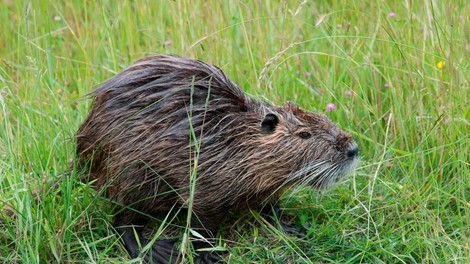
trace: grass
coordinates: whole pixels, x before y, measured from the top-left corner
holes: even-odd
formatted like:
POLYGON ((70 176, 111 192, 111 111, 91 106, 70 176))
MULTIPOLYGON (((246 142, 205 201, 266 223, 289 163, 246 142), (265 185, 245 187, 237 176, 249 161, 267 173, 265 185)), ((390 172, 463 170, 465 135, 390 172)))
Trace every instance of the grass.
POLYGON ((248 212, 234 223, 224 224, 220 245, 229 247, 228 263, 468 263, 470 259, 470 190, 469 141, 470 7, 467 1, 296 1, 275 2, 234 1, 224 4, 219 1, 184 2, 180 1, 4 1, 0 2, 0 203, 0 209, 15 208, 16 217, 6 221, 0 229, 0 263, 116 263, 131 262, 110 223, 111 216, 106 202, 86 185, 79 183, 76 172, 59 184, 58 190, 52 190, 46 182, 58 179, 69 167, 74 151, 74 133, 87 114, 89 103, 82 97, 135 60, 154 53, 168 53, 197 58, 221 66, 249 95, 278 104, 291 100, 309 110, 323 111, 328 103, 334 103, 338 110, 326 113, 344 129, 353 134, 361 149, 362 162, 355 174, 333 190, 323 193, 306 189, 285 194, 282 205, 293 223, 307 228, 306 237, 302 239, 285 235, 269 225, 255 212, 248 212), (34 203, 34 192, 42 191, 40 204, 34 203))

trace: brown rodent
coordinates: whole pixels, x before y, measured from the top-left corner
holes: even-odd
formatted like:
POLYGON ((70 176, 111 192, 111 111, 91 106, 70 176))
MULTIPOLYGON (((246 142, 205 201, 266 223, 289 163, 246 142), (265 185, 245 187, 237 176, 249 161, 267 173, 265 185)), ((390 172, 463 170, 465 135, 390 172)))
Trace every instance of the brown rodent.
MULTIPOLYGON (((123 209, 114 216, 114 225, 121 233, 126 247, 132 257, 137 257, 140 253, 132 225, 146 225, 146 215, 159 216, 167 214, 170 210, 187 209, 190 201, 190 190, 193 189, 191 226, 203 235, 209 237, 216 233, 220 223, 230 211, 256 207, 269 201, 276 201, 282 191, 291 186, 305 185, 320 189, 326 188, 337 182, 357 165, 358 147, 350 136, 321 114, 303 111, 293 103, 288 103, 283 106, 272 106, 250 98, 217 67, 197 60, 163 55, 157 55, 140 60, 104 83, 92 93, 94 100, 91 112, 77 132, 77 165, 87 172, 85 178, 98 188, 106 188, 106 194, 109 199, 122 205, 123 209), (194 173, 195 185, 191 188, 190 174, 194 173)), ((179 251, 173 249, 174 241, 158 240, 144 259, 158 263, 175 262, 179 251)), ((210 252, 200 252, 200 260, 210 264, 220 257, 210 252)), ((205 242, 192 243, 195 248, 208 247, 205 242)), ((138 237, 143 247, 147 242, 144 238, 138 237)))

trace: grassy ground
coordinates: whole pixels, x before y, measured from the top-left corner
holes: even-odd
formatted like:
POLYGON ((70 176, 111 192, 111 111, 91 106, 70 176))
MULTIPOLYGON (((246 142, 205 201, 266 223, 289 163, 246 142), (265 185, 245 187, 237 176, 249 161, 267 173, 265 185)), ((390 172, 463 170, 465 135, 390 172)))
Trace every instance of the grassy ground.
POLYGON ((266 225, 256 213, 247 212, 242 220, 224 225, 221 245, 229 249, 226 260, 233 263, 470 263, 470 183, 469 148, 470 4, 466 1, 284 1, 231 1, 223 5, 218 1, 185 2, 175 1, 21 1, 1 0, 0 9, 0 208, 13 207, 17 216, 0 227, 0 263, 82 263, 87 262, 110 263, 131 262, 109 223, 111 216, 105 208, 106 203, 87 186, 79 183, 75 174, 61 183, 58 191, 51 190, 45 181, 58 178, 68 167, 74 151, 74 132, 87 113, 89 102, 81 98, 99 84, 137 59, 155 53, 168 53, 197 58, 220 66, 249 94, 279 104, 289 99, 310 110, 324 111, 327 103, 335 103, 337 110, 326 113, 355 137, 361 148, 362 163, 356 173, 335 189, 324 193, 311 190, 303 190, 285 195, 283 206, 295 225, 307 227, 306 238, 287 236, 266 225), (43 191, 40 205, 34 203, 33 191, 43 191))

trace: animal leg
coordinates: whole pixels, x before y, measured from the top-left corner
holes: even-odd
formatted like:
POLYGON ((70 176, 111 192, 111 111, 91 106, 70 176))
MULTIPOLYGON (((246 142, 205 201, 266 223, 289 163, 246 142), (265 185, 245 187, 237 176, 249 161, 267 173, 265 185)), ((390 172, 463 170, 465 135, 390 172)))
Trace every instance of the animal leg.
POLYGON ((199 238, 195 238, 192 244, 198 255, 195 259, 195 263, 199 263, 212 264, 216 263, 222 260, 222 258, 217 252, 205 251, 198 251, 198 249, 210 248, 213 246, 207 240, 213 240, 214 236, 216 233, 220 223, 225 216, 223 214, 215 216, 206 216, 200 214, 192 216, 194 220, 191 224, 191 228, 205 238, 206 240, 199 238))
POLYGON ((143 225, 144 227, 147 223, 147 219, 141 217, 138 213, 130 211, 124 211, 114 216, 113 224, 120 235, 125 247, 131 258, 136 258, 140 256, 144 256, 144 261, 148 263, 166 264, 171 263, 177 263, 178 259, 179 251, 175 246, 175 240, 157 240, 147 252, 141 252, 141 249, 145 247, 150 241, 142 236, 143 225))
MULTIPOLYGON (((159 264, 178 263, 179 251, 175 246, 175 240, 171 240, 157 240, 152 246, 149 250, 144 256, 144 260, 148 263, 159 264)), ((138 258, 141 252, 141 248, 145 247, 149 242, 148 240, 143 238, 140 234, 140 228, 136 229, 130 226, 116 228, 119 232, 124 243, 124 245, 131 257, 132 258, 138 258)))

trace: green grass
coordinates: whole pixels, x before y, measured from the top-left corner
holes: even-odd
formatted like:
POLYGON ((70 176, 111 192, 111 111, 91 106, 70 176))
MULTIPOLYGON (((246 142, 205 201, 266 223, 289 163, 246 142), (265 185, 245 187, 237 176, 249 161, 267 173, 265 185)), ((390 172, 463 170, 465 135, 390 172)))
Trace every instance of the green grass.
POLYGON ((435 263, 470 263, 470 184, 469 147, 470 6, 467 1, 287 1, 283 2, 233 1, 223 5, 221 1, 182 2, 176 1, 15 1, 3 0, 0 4, 0 208, 14 207, 16 216, 0 226, 0 262, 11 263, 114 263, 131 262, 110 224, 111 216, 105 201, 86 185, 79 183, 75 172, 59 184, 58 190, 52 190, 46 182, 58 179, 70 166, 74 151, 74 133, 87 114, 89 103, 81 97, 135 60, 154 53, 168 53, 197 58, 221 66, 249 95, 278 104, 291 100, 309 110, 323 111, 328 103, 336 104, 337 110, 326 114, 355 136, 361 150, 362 162, 358 170, 334 190, 322 193, 312 190, 303 190, 286 194, 282 205, 293 223, 307 228, 306 237, 302 239, 285 235, 265 223, 256 212, 247 212, 238 222, 224 224, 221 244, 230 250, 225 259, 231 263, 435 263), (42 192, 40 204, 34 203, 34 192, 42 192), (446 63, 442 69, 436 65, 440 62, 446 63))

